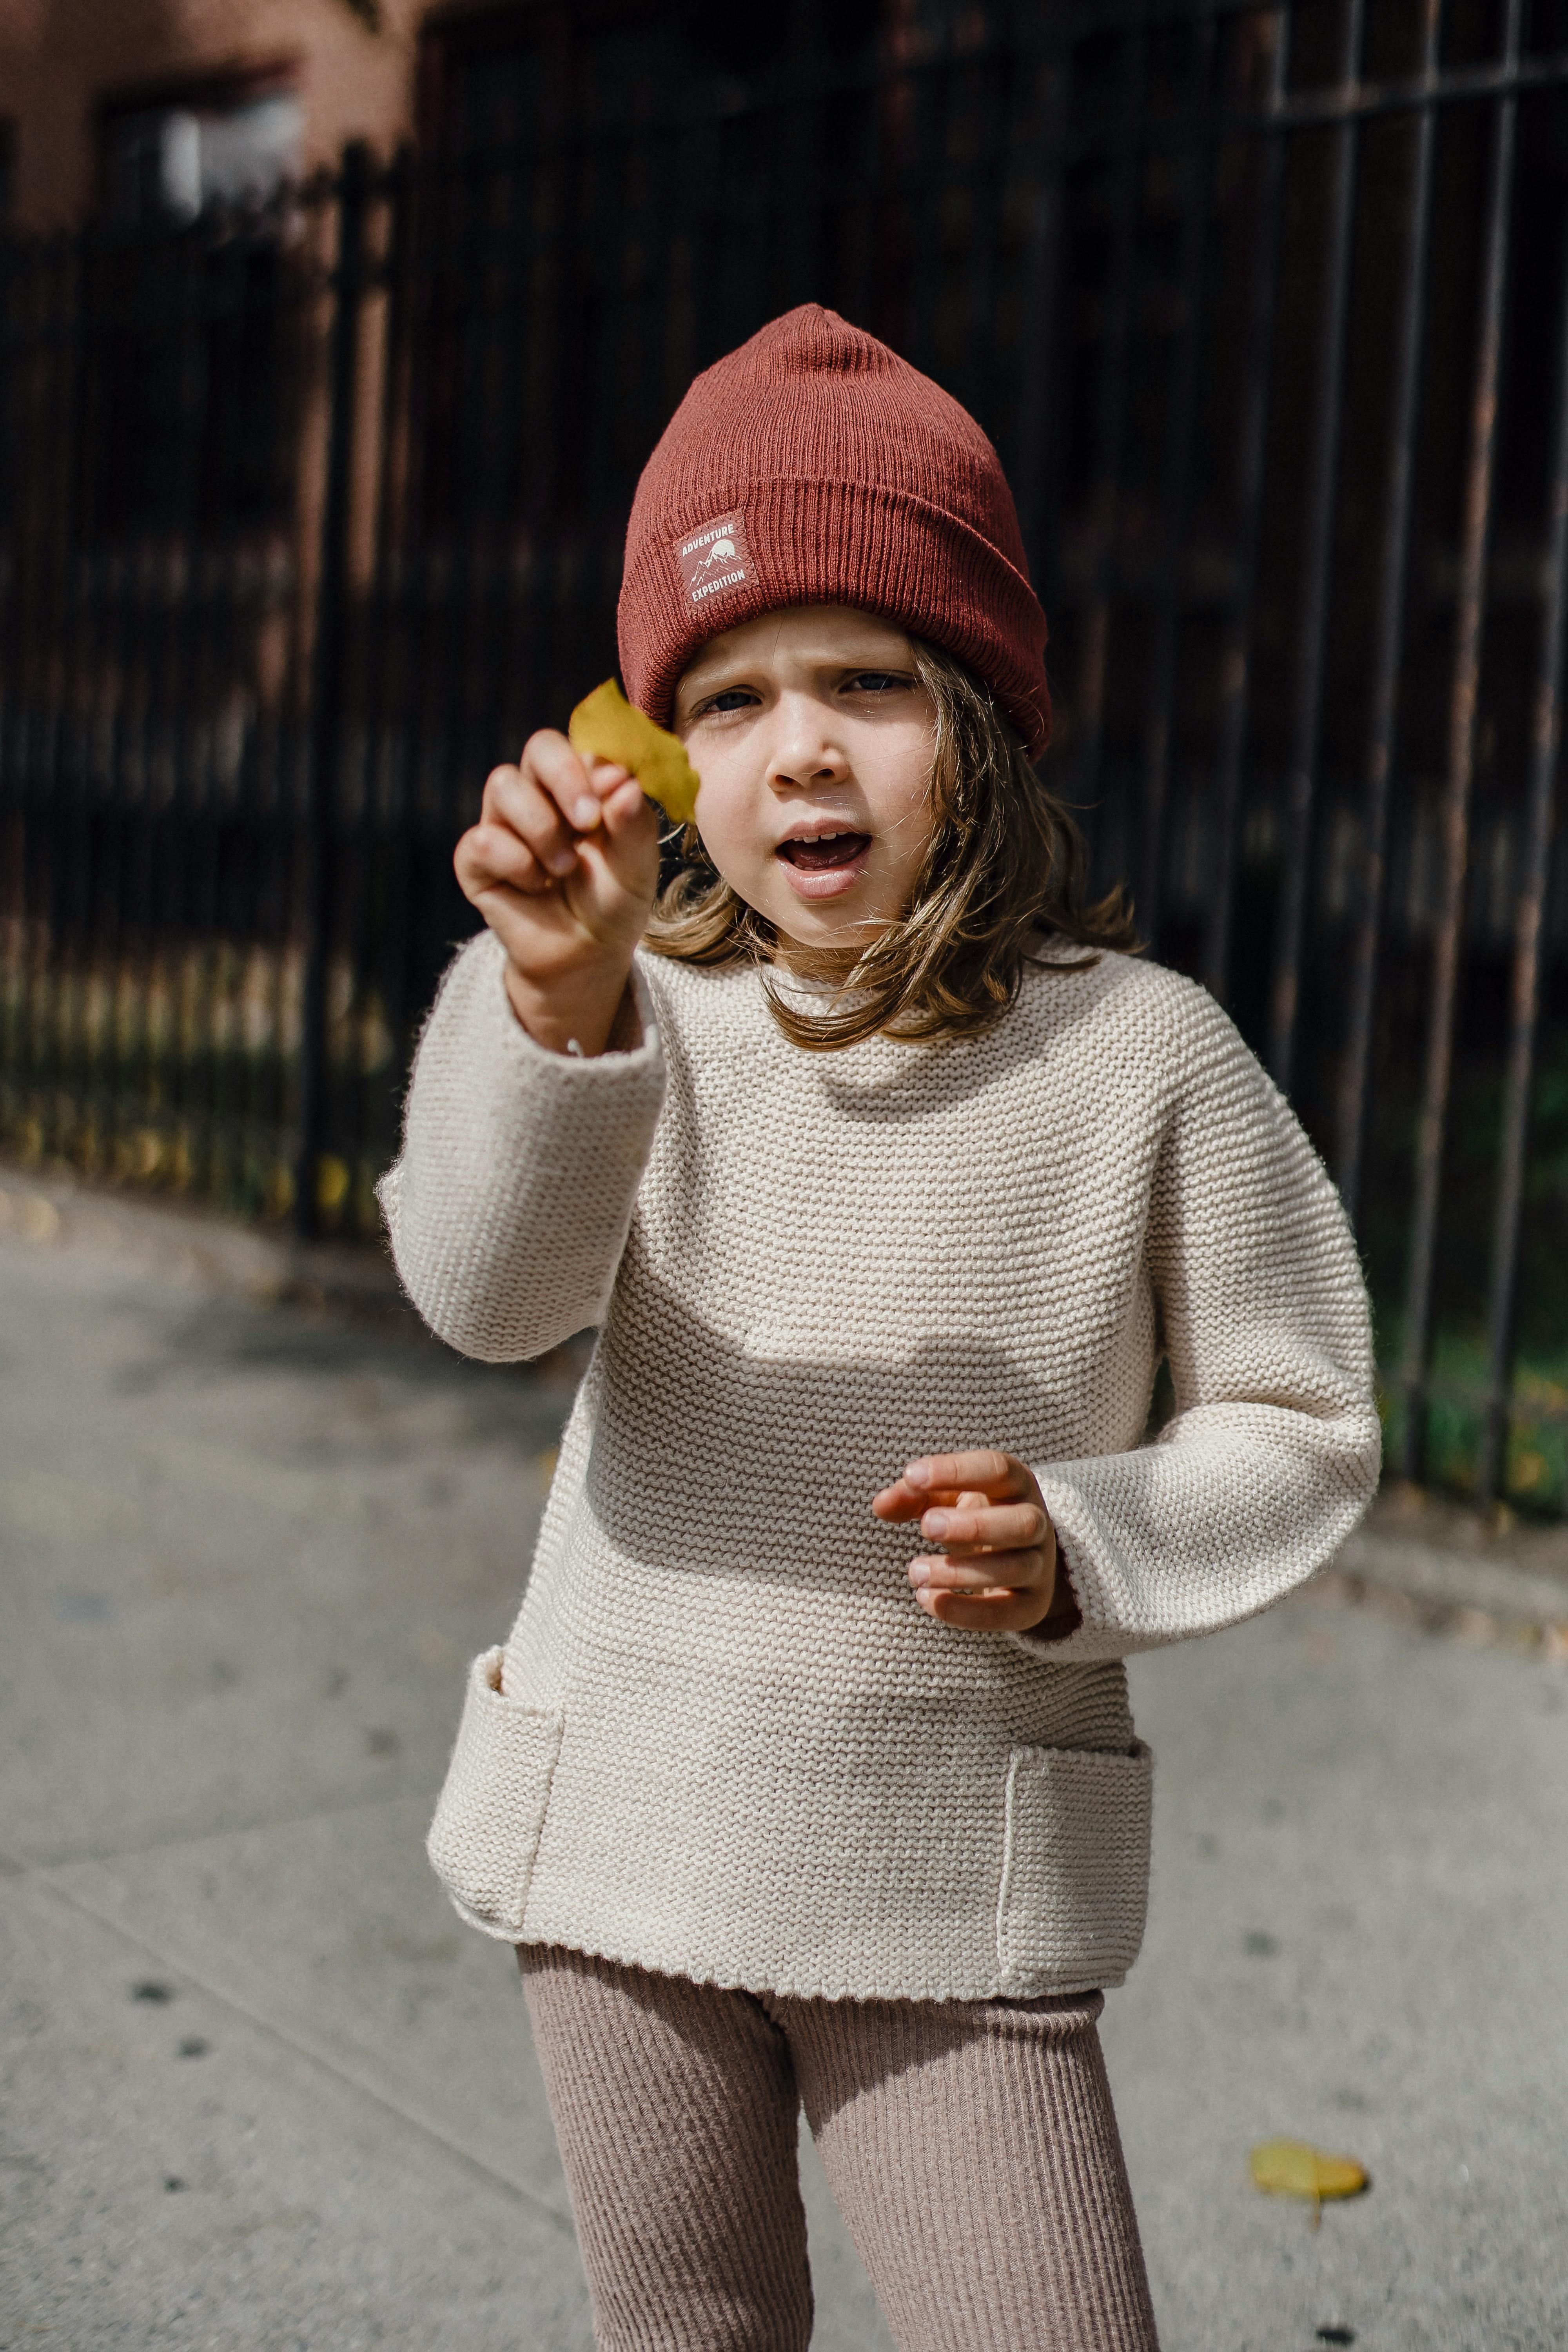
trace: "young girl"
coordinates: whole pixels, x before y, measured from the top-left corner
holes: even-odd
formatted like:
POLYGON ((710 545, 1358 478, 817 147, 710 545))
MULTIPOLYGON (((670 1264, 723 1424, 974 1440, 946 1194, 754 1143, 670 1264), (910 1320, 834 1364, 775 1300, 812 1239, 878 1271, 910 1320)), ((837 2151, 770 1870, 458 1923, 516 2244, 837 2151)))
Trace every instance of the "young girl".
POLYGON ((598 1324, 511 1642, 477 1660, 430 1852, 472 1924, 517 1944, 603 2347, 805 2347, 812 2307, 795 2154, 800 2105, 898 2342, 909 2352, 1148 2352, 1154 2326, 1094 2021, 1138 1952, 1146 1900, 1152 1765, 1128 1713, 1126 1654, 1238 1622, 1311 1575, 1354 1526, 1380 1459, 1364 1292, 1338 1201, 1289 1109, 1217 1006, 1195 984, 1136 960, 1119 902, 1083 908, 1071 831, 1033 771, 1048 730, 1044 627, 996 456, 963 410, 877 341, 815 306, 780 319, 693 384, 643 475, 630 523, 619 637, 627 691, 683 739, 699 774, 700 866, 658 902, 658 824, 634 781, 543 731, 489 781, 457 871, 488 927, 453 963, 423 1036, 385 1202, 402 1278, 435 1330, 469 1355, 525 1360, 598 1324), (1141 1444, 1162 1354, 1177 1407, 1156 1444, 1141 1444))

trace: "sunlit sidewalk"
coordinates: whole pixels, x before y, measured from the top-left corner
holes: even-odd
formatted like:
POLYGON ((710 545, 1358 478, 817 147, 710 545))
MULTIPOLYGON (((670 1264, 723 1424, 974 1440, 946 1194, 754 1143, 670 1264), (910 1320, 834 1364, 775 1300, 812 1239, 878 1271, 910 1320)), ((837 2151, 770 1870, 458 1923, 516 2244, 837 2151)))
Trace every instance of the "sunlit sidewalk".
MULTIPOLYGON (((591 2338, 563 2188, 508 1953, 461 1928, 426 1871, 421 1845, 469 1654, 503 1633, 525 1565, 574 1370, 486 1371, 387 1328, 225 1289, 209 1235, 133 1264, 110 1231, 66 1249, 42 1210, 0 1226, 0 1931, 5 2022, 0 2192, 9 2221, 4 2341, 71 2347, 587 2352, 591 2338)), ((1568 2335, 1561 2132, 1568 2103, 1568 1671, 1542 1654, 1483 1651, 1312 1595, 1231 1636, 1134 1663, 1134 1706, 1159 1759, 1154 1897, 1147 1951, 1105 2029, 1168 2352, 1306 2352, 1321 2341, 1425 2352, 1559 2352, 1568 2335), (1258 2197, 1247 2180, 1248 2145, 1286 2131, 1361 2157, 1373 2190, 1322 2218, 1258 2197)), ((888 2342, 816 2171, 807 2167, 822 2347, 867 2352, 888 2342)))

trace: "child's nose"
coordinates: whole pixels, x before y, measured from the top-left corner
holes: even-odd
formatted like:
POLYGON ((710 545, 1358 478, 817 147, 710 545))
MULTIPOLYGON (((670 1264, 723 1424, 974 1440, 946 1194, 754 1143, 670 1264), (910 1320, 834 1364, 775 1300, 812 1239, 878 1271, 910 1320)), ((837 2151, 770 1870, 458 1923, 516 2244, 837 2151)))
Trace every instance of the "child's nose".
POLYGON ((838 780, 848 772, 848 760, 830 723, 830 714, 813 698, 782 698, 777 713, 777 723, 769 773, 775 789, 789 790, 819 782, 838 780))

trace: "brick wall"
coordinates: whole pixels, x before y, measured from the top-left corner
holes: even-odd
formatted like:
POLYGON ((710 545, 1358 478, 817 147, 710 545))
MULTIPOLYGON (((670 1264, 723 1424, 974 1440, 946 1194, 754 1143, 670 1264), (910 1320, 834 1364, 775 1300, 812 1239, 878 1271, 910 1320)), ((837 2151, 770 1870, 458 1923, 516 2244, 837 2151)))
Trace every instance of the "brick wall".
POLYGON ((347 138, 364 135, 384 149, 412 126, 416 34, 428 0, 365 0, 380 28, 372 29, 353 0, 0 0, 0 116, 15 121, 14 217, 24 226, 44 228, 78 220, 93 202, 98 165, 98 127, 101 108, 144 93, 153 100, 195 79, 289 68, 303 108, 305 168, 333 157, 347 138))

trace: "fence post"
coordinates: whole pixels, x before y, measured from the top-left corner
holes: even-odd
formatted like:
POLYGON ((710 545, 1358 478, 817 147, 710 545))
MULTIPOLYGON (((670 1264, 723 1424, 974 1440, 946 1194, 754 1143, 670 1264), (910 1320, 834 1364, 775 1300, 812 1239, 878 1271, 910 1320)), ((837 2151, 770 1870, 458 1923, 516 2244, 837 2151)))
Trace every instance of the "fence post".
POLYGON ((327 458, 310 673, 303 871, 303 912, 306 952, 299 1070, 295 1221, 300 1237, 311 1237, 319 1228, 319 1176, 327 1107, 327 993, 331 904, 333 822, 341 751, 348 646, 349 537, 353 484, 353 430, 356 414, 361 314, 367 277, 366 226, 372 171, 369 145, 354 141, 344 149, 339 185, 337 257, 331 282, 335 300, 331 335, 327 458))

